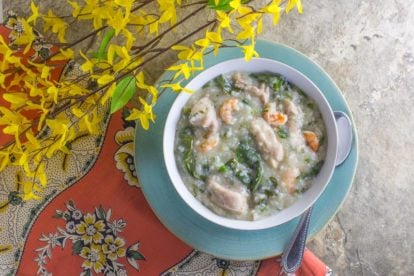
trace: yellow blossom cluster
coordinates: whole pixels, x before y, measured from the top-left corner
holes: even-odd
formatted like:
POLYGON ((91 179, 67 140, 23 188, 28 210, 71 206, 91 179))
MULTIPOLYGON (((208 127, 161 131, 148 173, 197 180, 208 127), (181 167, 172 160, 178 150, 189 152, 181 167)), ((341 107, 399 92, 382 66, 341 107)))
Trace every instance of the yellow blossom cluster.
POLYGON ((8 166, 21 167, 26 176, 20 196, 25 200, 38 198, 36 193, 48 182, 44 162, 59 152, 70 155, 70 144, 80 135, 99 133, 102 117, 98 111, 98 107, 107 106, 109 112, 113 113, 127 105, 130 110, 127 120, 138 120, 144 129, 148 129, 156 117, 152 110, 160 95, 157 87, 145 81, 144 66, 171 49, 177 53, 178 63, 164 70, 173 72, 173 80, 160 86, 178 92, 187 91, 181 84, 183 80, 190 78, 194 73, 204 69, 204 55, 212 51, 216 53, 230 41, 241 50, 247 60, 259 55, 255 49, 256 36, 263 31, 263 16, 271 15, 276 26, 284 8, 287 14, 294 6, 302 13, 301 0, 272 0, 259 7, 253 5, 254 1, 236 0, 208 0, 204 1, 158 0, 86 0, 76 1, 66 0, 71 14, 58 16, 53 10, 42 10, 41 1, 31 3, 31 14, 27 19, 19 18, 9 22, 11 32, 8 38, 0 37, 0 172, 8 166), (210 15, 198 26, 193 26, 192 31, 176 38, 174 42, 165 47, 158 46, 168 33, 173 32, 192 17, 203 12, 210 15), (75 22, 85 22, 84 26, 90 26, 90 33, 68 42, 67 34, 75 22), (100 43, 96 48, 84 52, 75 50, 78 43, 96 37, 100 43), (73 77, 58 77, 73 60, 79 64, 81 74, 73 77), (43 32, 56 41, 48 41, 35 30, 37 25, 43 26, 43 32), (45 48, 49 54, 44 54, 45 48))
POLYGON ((273 17, 273 26, 278 24, 283 8, 287 14, 296 6, 299 13, 302 13, 302 6, 300 0, 288 0, 285 4, 280 0, 272 0, 265 5, 258 8, 251 5, 252 1, 234 0, 212 0, 208 2, 208 6, 214 10, 214 19, 209 22, 214 26, 206 30, 204 37, 195 41, 191 46, 176 45, 171 48, 176 51, 179 63, 166 69, 175 72, 174 79, 176 82, 162 85, 162 87, 171 89, 178 92, 186 91, 180 84, 182 80, 187 79, 195 72, 203 70, 203 60, 205 53, 213 49, 214 54, 217 54, 220 48, 226 46, 226 40, 231 42, 238 41, 237 45, 244 54, 246 60, 248 61, 259 55, 255 49, 255 41, 258 34, 262 33, 263 27, 263 15, 269 15, 273 17), (228 38, 223 39, 224 35, 228 38))
POLYGON ((29 26, 27 20, 19 19, 24 29, 22 35, 9 43, 0 35, 0 77, 1 81, 0 92, 1 97, 0 104, 0 172, 9 165, 19 166, 24 170, 27 180, 23 183, 23 199, 37 198, 34 192, 39 190, 48 183, 45 171, 45 160, 60 151, 66 153, 70 152, 67 146, 75 137, 77 131, 86 131, 90 133, 98 133, 98 117, 96 111, 74 118, 70 118, 62 112, 65 106, 73 105, 72 111, 75 116, 80 114, 76 110, 87 109, 94 105, 94 97, 89 98, 81 104, 74 105, 77 99, 91 91, 75 83, 65 80, 59 81, 56 76, 60 73, 68 58, 73 57, 73 53, 70 49, 64 50, 54 50, 56 55, 46 62, 39 62, 40 58, 30 52, 25 43, 41 38, 35 36, 32 28, 23 26, 29 26), (11 45, 22 45, 22 50, 17 50, 11 45))

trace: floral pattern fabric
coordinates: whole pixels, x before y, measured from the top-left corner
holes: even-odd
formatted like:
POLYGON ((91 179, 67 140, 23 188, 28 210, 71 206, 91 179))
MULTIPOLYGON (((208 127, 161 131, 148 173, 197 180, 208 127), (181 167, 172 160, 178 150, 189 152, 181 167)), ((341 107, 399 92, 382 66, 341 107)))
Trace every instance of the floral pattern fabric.
POLYGON ((38 257, 33 260, 37 262, 38 268, 37 273, 40 275, 50 275, 46 267, 47 261, 52 259, 52 251, 57 247, 65 248, 69 240, 72 244, 72 254, 83 258, 81 267, 84 268, 80 275, 91 275, 93 272, 108 275, 125 275, 126 271, 118 259, 126 257, 129 264, 137 270, 139 270, 139 265, 138 260, 145 260, 145 257, 138 251, 139 247, 139 243, 137 242, 127 247, 124 239, 119 235, 127 224, 121 219, 111 221, 112 209, 106 211, 101 207, 96 208, 94 213, 84 213, 75 207, 74 202, 70 201, 66 204, 67 210, 63 211, 57 209, 55 217, 65 220, 66 224, 64 229, 57 227, 57 233, 42 234, 40 241, 46 242, 46 245, 35 250, 38 252, 38 257))

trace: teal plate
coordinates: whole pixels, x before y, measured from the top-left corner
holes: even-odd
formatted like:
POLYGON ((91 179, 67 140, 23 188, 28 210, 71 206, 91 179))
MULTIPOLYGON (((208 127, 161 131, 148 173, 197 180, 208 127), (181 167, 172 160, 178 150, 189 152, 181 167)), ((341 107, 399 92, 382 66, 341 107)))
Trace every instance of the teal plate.
MULTIPOLYGON (((170 108, 177 94, 167 89, 162 95, 154 109, 157 116, 156 122, 147 132, 138 125, 136 129, 135 152, 136 168, 143 192, 153 210, 160 220, 173 234, 192 247, 220 258, 236 260, 257 260, 279 255, 290 238, 298 222, 298 218, 272 228, 261 230, 237 230, 223 227, 215 224, 203 218, 194 211, 182 200, 170 181, 164 162, 162 140, 163 136, 164 124, 170 108)), ((346 112, 352 120, 349 108, 339 89, 331 78, 318 65, 302 54, 294 49, 267 41, 258 40, 255 48, 261 57, 272 59, 287 64, 301 72, 313 81, 325 95, 333 110, 346 112)), ((357 165, 358 147, 355 127, 354 130, 354 142, 349 156, 343 164, 336 168, 331 180, 322 194, 315 204, 309 228, 310 238, 323 228, 336 213, 344 201, 351 188, 357 165)), ((222 48, 217 56, 209 55, 205 58, 205 69, 223 61, 242 57, 242 52, 233 48, 222 48)), ((157 83, 171 79, 172 73, 165 73, 157 83)))

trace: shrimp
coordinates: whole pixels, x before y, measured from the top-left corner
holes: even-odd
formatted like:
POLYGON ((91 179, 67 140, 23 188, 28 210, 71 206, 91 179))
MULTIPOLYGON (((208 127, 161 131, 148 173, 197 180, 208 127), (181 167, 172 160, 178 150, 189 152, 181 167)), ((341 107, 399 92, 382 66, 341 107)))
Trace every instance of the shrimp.
POLYGON ((292 194, 296 189, 295 185, 296 183, 296 179, 300 174, 300 172, 298 168, 294 167, 289 167, 285 172, 282 177, 282 181, 281 182, 283 187, 287 190, 289 194, 292 194))
POLYGON ((219 136, 217 135, 209 135, 200 142, 199 141, 198 147, 197 147, 200 152, 207 152, 211 150, 217 146, 219 142, 219 136))
POLYGON ((230 98, 225 101, 220 108, 219 112, 220 116, 224 123, 228 124, 232 124, 233 122, 232 112, 235 111, 239 110, 238 103, 238 99, 234 98, 230 98))
POLYGON ((283 125, 287 122, 288 118, 289 117, 281 112, 278 112, 276 109, 276 104, 277 103, 273 102, 269 104, 268 104, 263 114, 263 118, 272 126, 279 126, 283 125))
POLYGON ((310 131, 303 131, 303 135, 305 140, 307 144, 312 150, 312 151, 317 152, 319 148, 319 140, 317 136, 314 132, 310 131))

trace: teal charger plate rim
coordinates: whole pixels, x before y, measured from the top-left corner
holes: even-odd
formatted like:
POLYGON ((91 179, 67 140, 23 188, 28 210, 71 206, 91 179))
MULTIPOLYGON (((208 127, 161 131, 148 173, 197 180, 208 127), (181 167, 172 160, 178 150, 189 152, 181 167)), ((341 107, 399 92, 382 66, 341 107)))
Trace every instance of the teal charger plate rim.
MULTIPOLYGON (((299 218, 294 219, 281 225, 267 229, 259 230, 236 230, 217 225, 201 217, 186 204, 175 190, 170 180, 164 163, 162 142, 164 125, 170 107, 178 94, 166 88, 153 109, 157 117, 156 122, 146 132, 137 123, 135 139, 135 165, 142 191, 153 211, 166 228, 184 242, 196 249, 223 259, 240 260, 257 260, 279 255, 293 233, 299 218)), ((324 191, 315 203, 309 229, 309 240, 331 220, 342 205, 352 186, 358 161, 358 145, 356 128, 350 109, 336 84, 322 68, 303 54, 287 46, 263 40, 257 40, 256 49, 260 57, 272 59, 286 64, 300 71, 314 82, 324 94, 334 111, 343 111, 350 117, 353 125, 354 137, 351 151, 346 161, 336 168, 330 181, 324 191)), ((222 48, 216 57, 212 54, 205 56, 204 67, 208 68, 222 61, 243 57, 240 50, 232 48, 222 48)), ((159 85, 172 77, 173 73, 167 72, 162 75, 157 83, 159 85)), ((191 80, 189 79, 181 85, 185 85, 191 80)))

